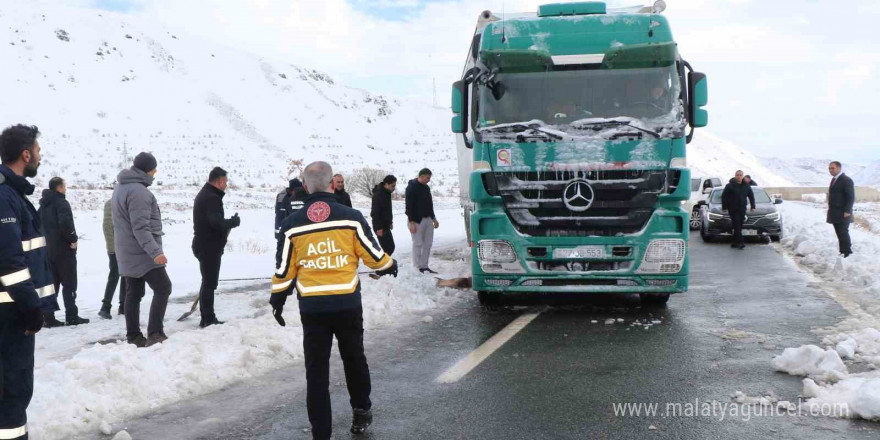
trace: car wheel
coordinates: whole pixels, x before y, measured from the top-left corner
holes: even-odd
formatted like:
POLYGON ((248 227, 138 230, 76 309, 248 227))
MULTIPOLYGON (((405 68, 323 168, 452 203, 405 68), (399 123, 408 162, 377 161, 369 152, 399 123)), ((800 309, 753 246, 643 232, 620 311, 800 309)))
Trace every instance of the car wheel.
POLYGON ((701 228, 702 224, 702 217, 699 209, 694 208, 691 213, 689 222, 690 230, 697 230, 701 228))
POLYGON ((700 235, 703 241, 707 243, 711 242, 714 240, 714 236, 708 234, 708 230, 707 226, 703 225, 700 230, 700 235))
POLYGON ((669 299, 670 294, 640 294, 640 298, 642 306, 653 307, 665 307, 669 299))
POLYGON ((771 235, 770 238, 771 241, 774 242, 780 242, 781 238, 781 236, 779 235, 771 235))

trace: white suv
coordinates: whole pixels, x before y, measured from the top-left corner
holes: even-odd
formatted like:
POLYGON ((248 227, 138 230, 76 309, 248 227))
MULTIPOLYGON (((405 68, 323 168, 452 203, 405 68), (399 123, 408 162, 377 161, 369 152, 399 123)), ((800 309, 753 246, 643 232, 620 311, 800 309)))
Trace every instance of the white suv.
POLYGON ((707 197, 713 188, 722 187, 722 180, 718 177, 706 177, 704 178, 696 177, 691 178, 691 194, 689 199, 685 204, 683 208, 690 214, 690 219, 689 224, 691 230, 699 230, 702 222, 701 206, 706 204, 707 197))

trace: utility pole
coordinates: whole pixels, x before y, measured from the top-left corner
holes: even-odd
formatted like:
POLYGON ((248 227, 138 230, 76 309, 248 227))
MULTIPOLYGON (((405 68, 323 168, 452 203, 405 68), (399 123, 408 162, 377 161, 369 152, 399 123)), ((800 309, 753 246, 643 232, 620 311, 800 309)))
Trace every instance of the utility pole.
POLYGON ((436 82, 436 77, 434 77, 432 78, 433 84, 433 105, 436 109, 437 105, 437 101, 436 82))

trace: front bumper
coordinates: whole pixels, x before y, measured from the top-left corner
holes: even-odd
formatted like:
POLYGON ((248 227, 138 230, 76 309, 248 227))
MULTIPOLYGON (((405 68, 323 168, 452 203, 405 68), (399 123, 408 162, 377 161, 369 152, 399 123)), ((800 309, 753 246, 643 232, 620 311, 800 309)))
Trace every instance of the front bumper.
MULTIPOLYGON (((744 224, 743 231, 747 231, 752 230, 756 231, 756 235, 782 235, 782 224, 780 220, 760 219, 752 224, 744 224)), ((732 221, 726 216, 721 219, 704 219, 707 224, 707 230, 710 235, 733 234, 733 228, 732 221)))
POLYGON ((688 214, 677 208, 673 209, 657 209, 644 229, 639 234, 610 236, 566 237, 529 237, 517 233, 502 210, 481 210, 471 216, 471 232, 475 243, 484 240, 502 240, 512 244, 518 261, 504 265, 504 270, 484 270, 480 263, 477 246, 473 250, 473 288, 478 291, 516 293, 680 293, 688 290, 688 253, 686 247, 689 234, 688 214), (680 270, 668 273, 643 273, 639 271, 645 253, 651 241, 660 239, 684 240, 685 244, 684 257, 680 270), (556 250, 568 250, 582 246, 605 249, 602 257, 567 257, 556 255, 556 250))

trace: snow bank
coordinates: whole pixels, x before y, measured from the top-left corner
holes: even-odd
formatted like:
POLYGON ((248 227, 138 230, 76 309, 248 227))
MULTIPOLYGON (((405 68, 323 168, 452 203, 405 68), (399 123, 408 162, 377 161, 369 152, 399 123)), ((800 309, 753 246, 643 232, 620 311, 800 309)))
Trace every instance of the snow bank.
POLYGON ((781 355, 774 357, 771 363, 774 369, 792 375, 818 377, 827 380, 838 380, 844 378, 848 373, 847 368, 836 351, 831 349, 824 350, 816 345, 805 345, 798 348, 786 348, 781 355))
MULTIPOLYGON (((783 207, 785 234, 782 244, 785 249, 796 257, 800 264, 809 268, 821 277, 824 283, 835 288, 837 299, 851 314, 832 329, 823 331, 828 334, 822 340, 824 349, 814 345, 786 349, 771 361, 772 368, 794 375, 810 376, 803 380, 803 396, 808 399, 804 404, 808 409, 836 409, 827 415, 880 420, 880 329, 880 275, 880 236, 870 228, 866 230, 861 228, 865 221, 859 221, 851 230, 854 254, 845 259, 838 255, 838 243, 832 227, 825 222, 825 207, 798 203, 785 203, 783 207), (860 373, 849 373, 847 364, 858 365, 858 370, 868 370, 860 373)), ((861 212, 876 212, 878 207, 871 204, 861 204, 856 211, 857 221, 861 212)))

